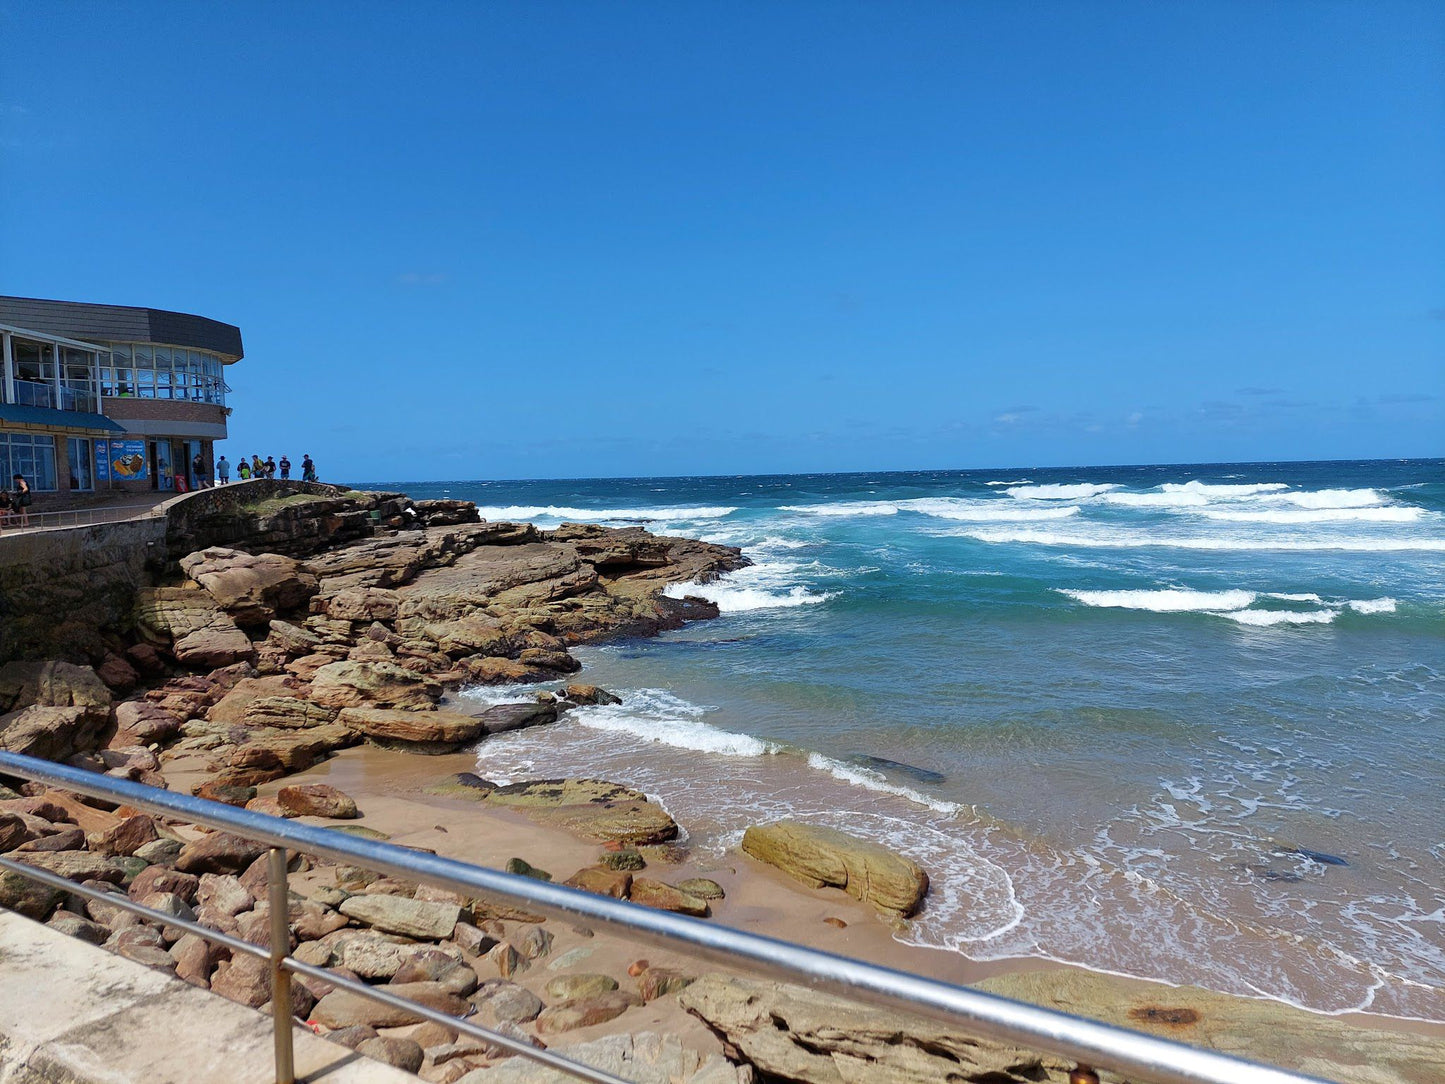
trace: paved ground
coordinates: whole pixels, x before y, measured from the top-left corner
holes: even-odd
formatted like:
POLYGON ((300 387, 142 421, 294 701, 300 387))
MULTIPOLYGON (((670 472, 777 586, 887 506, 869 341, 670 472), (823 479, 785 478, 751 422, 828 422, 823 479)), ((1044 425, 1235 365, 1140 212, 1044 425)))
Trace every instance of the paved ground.
MULTIPOLYGON (((274 1080, 273 1037, 270 1017, 9 912, 0 912, 0 1084, 271 1084, 274 1080)), ((310 1084, 417 1084, 414 1076, 370 1060, 297 1026, 293 1030, 297 1078, 310 1084)))

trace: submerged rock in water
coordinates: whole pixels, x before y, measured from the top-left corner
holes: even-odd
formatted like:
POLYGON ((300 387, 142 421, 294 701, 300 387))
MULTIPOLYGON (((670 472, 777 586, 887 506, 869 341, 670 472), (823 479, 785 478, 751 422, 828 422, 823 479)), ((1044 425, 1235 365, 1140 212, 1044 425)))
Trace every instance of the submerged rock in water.
POLYGON ((1303 857, 1319 864, 1344 867, 1349 865, 1348 861, 1341 857, 1300 847, 1291 847, 1282 848, 1281 853, 1303 857))
POLYGON ((848 759, 854 763, 888 774, 902 774, 923 783, 938 784, 946 782, 946 777, 941 773, 888 759, 866 754, 852 754, 848 759))

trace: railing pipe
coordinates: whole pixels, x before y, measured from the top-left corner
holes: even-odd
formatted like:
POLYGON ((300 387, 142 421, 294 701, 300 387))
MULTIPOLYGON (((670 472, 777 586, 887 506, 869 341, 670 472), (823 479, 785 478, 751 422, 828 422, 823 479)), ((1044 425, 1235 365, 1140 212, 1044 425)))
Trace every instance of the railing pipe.
POLYGON ((289 907, 287 873, 287 853, 284 848, 272 847, 269 851, 269 950, 276 1084, 295 1084, 294 1057, 291 1026, 292 1006, 290 974, 285 965, 290 949, 289 907))
POLYGON ((569 888, 278 818, 11 753, 0 753, 0 770, 55 786, 245 836, 274 846, 292 848, 469 895, 500 896, 552 917, 595 924, 649 944, 684 951, 718 965, 737 970, 742 964, 773 979, 802 984, 868 1004, 935 1020, 1008 1044, 1046 1050, 1086 1064, 1104 1067, 1156 1084, 1324 1084, 1318 1079, 1036 1006, 758 935, 569 888))

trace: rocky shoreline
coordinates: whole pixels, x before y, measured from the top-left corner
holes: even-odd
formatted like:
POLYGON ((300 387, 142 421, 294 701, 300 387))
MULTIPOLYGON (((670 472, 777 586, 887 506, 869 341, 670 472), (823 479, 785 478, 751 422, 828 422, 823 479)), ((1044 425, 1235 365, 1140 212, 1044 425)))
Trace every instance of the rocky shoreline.
MULTIPOLYGON (((706 581, 747 564, 738 549, 622 528, 485 523, 467 501, 410 501, 401 494, 298 494, 197 525, 166 577, 138 592, 132 626, 77 635, 71 658, 16 661, 0 667, 0 747, 276 815, 460 854, 509 870, 634 902, 703 918, 726 906, 736 870, 691 869, 673 817, 640 791, 597 779, 541 779, 503 786, 479 777, 449 756, 495 734, 554 723, 569 710, 609 700, 611 693, 577 681, 572 646, 655 633, 718 614, 706 600, 664 596, 668 584, 706 581), (371 748, 386 756, 418 754, 423 785, 401 802, 324 781, 326 771, 371 748), (444 694, 469 684, 564 683, 530 702, 459 712, 444 694), (445 820, 418 835, 416 817, 445 820)), ((682 958, 636 959, 627 945, 510 908, 300 856, 289 912, 296 956, 539 1045, 555 1045, 637 1081, 743 1084, 753 1080, 1068 1080, 1067 1063, 849 1006, 795 988, 693 972, 682 958), (845 1036, 830 1021, 864 1012, 845 1036)), ((268 938, 264 847, 18 782, 0 793, 0 847, 8 856, 262 945, 268 938)), ((257 1009, 270 1001, 267 967, 112 906, 56 892, 8 872, 0 874, 0 905, 257 1009)), ((311 979, 297 979, 296 1014, 318 1033, 441 1084, 553 1079, 502 1051, 311 979)), ((815 894, 842 891, 894 928, 926 901, 928 874, 906 858, 864 840, 806 824, 779 822, 749 829, 741 852, 815 894)), ((1393 1046, 1400 1080, 1427 1079, 1445 1064, 1438 1043, 1393 1046)))

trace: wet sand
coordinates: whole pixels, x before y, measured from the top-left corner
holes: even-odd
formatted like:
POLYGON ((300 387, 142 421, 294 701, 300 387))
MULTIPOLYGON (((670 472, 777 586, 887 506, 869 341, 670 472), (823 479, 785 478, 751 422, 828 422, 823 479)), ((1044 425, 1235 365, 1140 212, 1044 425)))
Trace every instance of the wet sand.
MULTIPOLYGON (((523 815, 474 802, 427 794, 424 789, 454 772, 476 770, 473 752, 427 757, 364 745, 344 750, 309 770, 260 787, 263 796, 296 782, 326 782, 354 796, 362 812, 356 823, 388 833, 392 842, 428 848, 442 855, 497 869, 518 856, 563 881, 578 869, 595 863, 603 848, 557 829, 537 825, 523 815)), ((675 866, 649 862, 647 875, 672 882, 689 877, 710 877, 723 887, 727 897, 713 903, 713 922, 952 983, 971 984, 993 976, 1023 972, 1088 970, 1041 959, 1019 958, 979 963, 960 954, 901 944, 873 910, 836 889, 811 889, 736 851, 721 858, 691 855, 675 866), (829 917, 845 921, 844 929, 823 921, 829 917)), ((547 980, 566 973, 603 972, 630 988, 625 968, 639 958, 694 974, 719 968, 680 953, 636 945, 611 934, 584 935, 553 919, 546 924, 556 939, 551 953, 516 979, 540 995, 547 980)), ((617 1032, 619 1025, 630 1031, 660 1030, 679 1035, 702 1051, 720 1049, 717 1038, 679 1008, 676 998, 664 998, 628 1012, 623 1019, 556 1037, 563 1044, 617 1032)), ((1428 1036, 1445 1041, 1445 1025, 1358 1013, 1332 1018, 1363 1027, 1428 1036)), ((1134 979, 1140 991, 1169 990, 1169 986, 1134 979)))

